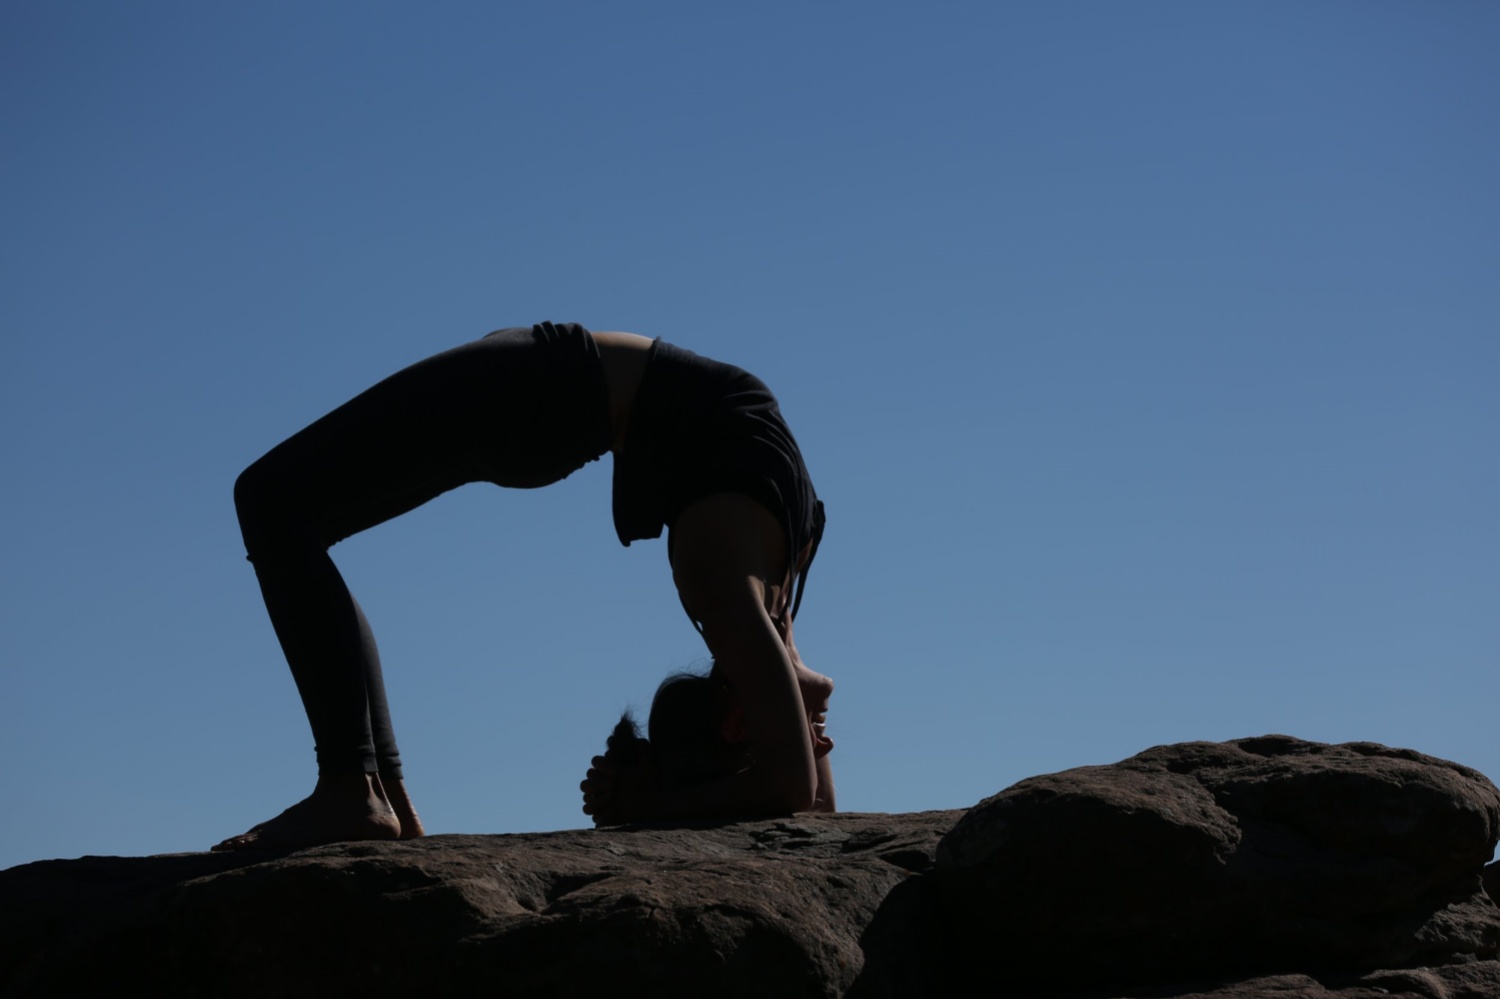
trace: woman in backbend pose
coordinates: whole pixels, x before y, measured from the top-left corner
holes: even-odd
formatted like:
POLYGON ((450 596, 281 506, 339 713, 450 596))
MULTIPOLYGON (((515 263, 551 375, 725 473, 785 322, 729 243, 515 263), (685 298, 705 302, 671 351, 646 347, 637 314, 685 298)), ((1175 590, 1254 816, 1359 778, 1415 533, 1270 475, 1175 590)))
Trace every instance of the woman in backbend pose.
POLYGON ((832 683, 800 662, 791 626, 824 525, 823 509, 774 397, 755 376, 663 342, 628 333, 592 333, 577 324, 544 324, 498 331, 402 370, 296 434, 251 465, 236 482, 235 499, 244 541, 314 733, 320 775, 311 796, 215 849, 419 837, 424 832, 404 783, 373 634, 326 550, 340 540, 399 515, 462 483, 482 481, 524 489, 556 482, 609 450, 614 452, 613 516, 622 544, 669 532, 668 554, 681 601, 715 659, 709 677, 665 682, 651 711, 651 743, 636 739, 623 721, 581 785, 585 810, 596 823, 778 813, 835 807, 823 725, 832 683))

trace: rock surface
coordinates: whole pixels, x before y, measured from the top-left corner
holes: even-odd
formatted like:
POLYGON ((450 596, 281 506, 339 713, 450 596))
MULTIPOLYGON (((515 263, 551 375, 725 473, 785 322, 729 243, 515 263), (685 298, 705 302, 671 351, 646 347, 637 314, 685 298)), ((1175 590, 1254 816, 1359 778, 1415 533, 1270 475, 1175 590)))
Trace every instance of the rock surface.
POLYGON ((1037 982, 1056 982, 1056 966, 1071 962, 1080 982, 1150 983, 1171 975, 1208 976, 1306 971, 1341 972, 1494 957, 1500 948, 1500 912, 1484 890, 1479 876, 1500 834, 1500 793, 1478 772, 1414 752, 1360 742, 1330 747, 1278 735, 1223 743, 1192 743, 1158 747, 1111 766, 1086 767, 1023 781, 972 808, 939 845, 937 872, 946 911, 957 918, 969 953, 1033 971, 1037 982))
POLYGON ((947 997, 981 983, 986 994, 1018 996, 1334 999, 1500 997, 1500 916, 1479 883, 1500 826, 1500 793, 1476 772, 1410 752, 1363 744, 1337 747, 1269 738, 1159 747, 1110 767, 1092 767, 1026 780, 968 812, 797 817, 671 829, 633 828, 499 836, 439 836, 408 843, 340 844, 281 855, 190 855, 41 862, 0 872, 0 995, 307 996, 755 996, 947 997))
POLYGON ((846 993, 868 966, 861 939, 871 928, 915 941, 929 930, 879 913, 891 890, 931 866, 936 841, 963 813, 957 812, 809 817, 692 828, 579 831, 513 835, 443 835, 412 842, 335 844, 285 855, 205 854, 41 862, 0 873, 0 995, 87 995, 135 981, 153 996, 399 996, 495 993, 511 996, 617 995, 831 996, 846 993))

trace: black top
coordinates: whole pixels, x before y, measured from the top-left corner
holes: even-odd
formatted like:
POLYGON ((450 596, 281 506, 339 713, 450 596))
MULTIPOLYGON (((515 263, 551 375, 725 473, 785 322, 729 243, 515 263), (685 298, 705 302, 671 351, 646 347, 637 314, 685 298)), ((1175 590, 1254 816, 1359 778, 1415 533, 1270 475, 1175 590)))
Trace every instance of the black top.
POLYGON ((824 514, 799 449, 770 390, 760 380, 742 369, 703 357, 658 339, 651 345, 647 366, 632 408, 623 454, 616 456, 613 483, 613 517, 621 544, 657 537, 693 501, 717 492, 739 492, 759 501, 775 515, 787 531, 788 551, 797 581, 792 617, 799 607, 807 573, 823 534, 824 514), (811 543, 805 564, 794 564, 811 543))

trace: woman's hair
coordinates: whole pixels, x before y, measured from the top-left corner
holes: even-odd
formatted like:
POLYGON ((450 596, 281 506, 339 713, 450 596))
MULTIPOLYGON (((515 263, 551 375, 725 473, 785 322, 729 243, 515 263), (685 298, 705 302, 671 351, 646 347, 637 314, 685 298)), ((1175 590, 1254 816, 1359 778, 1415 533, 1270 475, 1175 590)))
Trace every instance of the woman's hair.
POLYGON ((744 768, 749 762, 742 747, 727 741, 722 731, 734 702, 730 685, 714 670, 705 675, 685 672, 670 675, 658 687, 647 722, 648 738, 642 738, 631 712, 626 711, 607 740, 607 756, 625 766, 650 759, 661 777, 675 784, 695 784, 725 776, 744 768))

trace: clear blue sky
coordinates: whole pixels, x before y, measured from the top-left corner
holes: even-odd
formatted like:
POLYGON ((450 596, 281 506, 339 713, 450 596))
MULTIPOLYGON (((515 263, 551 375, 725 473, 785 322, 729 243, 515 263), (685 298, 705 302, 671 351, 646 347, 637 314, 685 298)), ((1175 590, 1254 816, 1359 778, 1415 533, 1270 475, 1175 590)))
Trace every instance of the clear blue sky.
MULTIPOLYGON (((964 807, 1029 774, 1113 761, 1158 743, 1270 733, 1404 745, 1500 774, 1495 715, 1500 678, 1500 6, 1488 3, 447 3, 12 3, 0 5, 0 567, 0 867, 41 858, 199 850, 291 804, 314 780, 310 735, 244 558, 229 493, 239 470, 286 435, 400 366, 498 327, 551 319, 655 335, 755 371, 777 391, 829 508, 829 528, 797 626, 804 657, 839 683, 829 720, 842 807, 873 812, 964 807)), ((505 832, 582 826, 577 781, 622 706, 646 704, 659 677, 706 655, 675 600, 662 542, 619 547, 609 520, 608 460, 538 493, 470 486, 333 550, 378 633, 411 789, 433 832, 505 832)))

